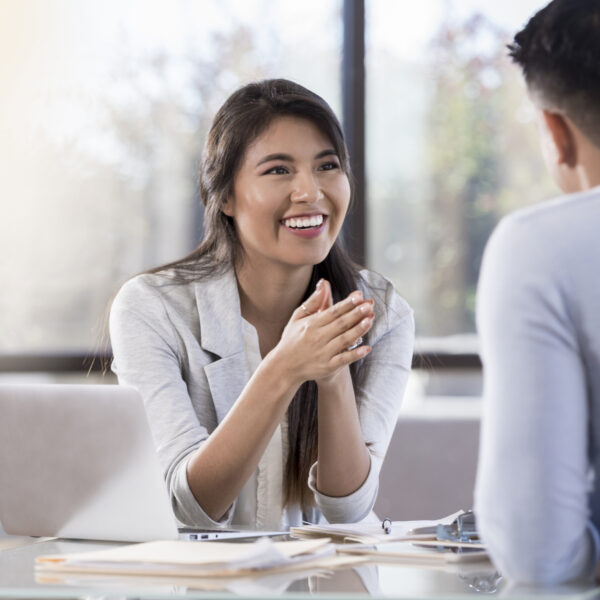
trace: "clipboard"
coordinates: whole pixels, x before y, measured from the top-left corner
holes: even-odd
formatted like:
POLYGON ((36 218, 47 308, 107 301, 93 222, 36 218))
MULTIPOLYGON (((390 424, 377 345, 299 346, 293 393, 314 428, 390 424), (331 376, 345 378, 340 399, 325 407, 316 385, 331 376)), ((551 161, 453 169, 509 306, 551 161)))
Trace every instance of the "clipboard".
POLYGON ((450 523, 440 523, 412 528, 407 531, 402 539, 393 537, 393 523, 388 519, 384 519, 381 524, 382 530, 391 538, 389 542, 374 545, 354 544, 338 547, 338 553, 366 556, 371 560, 385 559, 424 563, 458 563, 473 562, 490 559, 477 531, 475 516, 472 510, 460 512, 450 523))
MULTIPOLYGON (((451 523, 447 524, 440 523, 434 526, 418 527, 409 531, 407 535, 429 535, 439 541, 451 542, 454 544, 444 544, 450 546, 462 547, 466 544, 474 548, 478 547, 483 548, 479 534, 477 530, 475 514, 472 510, 468 510, 460 512, 451 523)), ((385 529, 384 525, 385 519, 381 527, 385 529)))

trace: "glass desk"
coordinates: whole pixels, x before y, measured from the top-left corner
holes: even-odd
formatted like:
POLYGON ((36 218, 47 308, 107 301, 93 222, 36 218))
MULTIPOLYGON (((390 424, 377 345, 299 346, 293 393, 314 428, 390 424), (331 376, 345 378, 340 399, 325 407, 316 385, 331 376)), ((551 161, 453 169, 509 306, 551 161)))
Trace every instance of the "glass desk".
POLYGON ((209 583, 201 578, 194 579, 162 578, 155 577, 135 578, 64 575, 50 577, 34 571, 35 558, 40 555, 94 550, 112 547, 114 544, 65 540, 39 540, 32 538, 0 538, 0 598, 84 598, 88 600, 132 598, 223 598, 237 596, 247 598, 307 598, 333 600, 341 598, 472 598, 478 595, 518 598, 542 597, 557 598, 600 599, 600 589, 584 583, 552 588, 536 588, 511 585, 497 573, 491 563, 484 562, 437 566, 420 566, 389 562, 370 563, 326 572, 289 573, 249 580, 223 579, 209 583))

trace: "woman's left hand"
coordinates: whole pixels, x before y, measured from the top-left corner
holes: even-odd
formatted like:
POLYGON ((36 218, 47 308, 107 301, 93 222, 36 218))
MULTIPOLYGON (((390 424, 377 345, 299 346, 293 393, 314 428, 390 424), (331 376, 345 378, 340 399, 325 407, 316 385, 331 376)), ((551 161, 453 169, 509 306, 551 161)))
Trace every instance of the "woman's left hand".
POLYGON ((346 298, 333 305, 330 284, 324 280, 319 285, 316 292, 300 307, 295 311, 284 330, 280 341, 270 354, 270 360, 275 361, 284 376, 289 376, 291 383, 298 385, 307 380, 313 380, 324 384, 331 381, 349 364, 364 357, 371 349, 367 346, 355 346, 356 342, 371 329, 373 318, 373 301, 363 299, 360 291, 353 292, 346 298))

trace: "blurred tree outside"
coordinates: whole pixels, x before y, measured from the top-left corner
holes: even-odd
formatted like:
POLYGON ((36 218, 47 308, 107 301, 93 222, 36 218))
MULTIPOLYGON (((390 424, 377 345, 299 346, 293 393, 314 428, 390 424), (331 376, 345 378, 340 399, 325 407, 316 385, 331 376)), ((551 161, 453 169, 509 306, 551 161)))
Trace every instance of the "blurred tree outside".
POLYGON ((77 93, 67 90, 47 99, 46 114, 52 114, 52 103, 60 104, 59 110, 86 111, 86 118, 72 133, 56 130, 51 123, 36 128, 35 138, 13 143, 23 148, 22 166, 35 164, 35 179, 24 171, 7 174, 15 181, 4 183, 19 190, 20 201, 11 207, 12 225, 23 233, 10 252, 19 252, 18 259, 2 266, 8 280, 19 280, 19 289, 1 295, 0 325, 3 350, 44 349, 62 345, 87 351, 81 340, 99 339, 111 299, 121 283, 139 271, 182 256, 192 250, 201 237, 201 204, 197 191, 197 176, 202 145, 214 112, 231 90, 248 80, 265 77, 269 66, 252 54, 256 43, 250 30, 242 26, 214 34, 214 46, 225 50, 207 58, 194 53, 181 57, 159 51, 143 57, 135 55, 124 39, 120 52, 121 61, 113 65, 109 83, 91 102, 77 93), (33 267, 29 274, 14 271, 25 262, 33 267))
POLYGON ((506 55, 509 34, 478 13, 460 21, 449 8, 443 15, 434 34, 421 46, 409 47, 405 53, 393 53, 373 42, 368 55, 369 95, 367 130, 369 265, 392 279, 399 291, 415 309, 418 337, 427 345, 427 338, 467 334, 474 334, 475 293, 482 253, 490 234, 502 216, 515 209, 555 195, 557 191, 545 169, 539 148, 533 112, 519 70, 506 55))
MULTIPOLYGON (((232 90, 249 80, 283 74, 299 49, 293 44, 280 45, 273 31, 258 30, 235 19, 205 36, 209 53, 190 45, 187 52, 172 53, 163 46, 142 54, 130 44, 126 30, 105 79, 96 81, 94 89, 62 88, 50 76, 45 88, 37 79, 44 70, 44 34, 48 52, 62 50, 61 70, 73 49, 50 26, 51 9, 44 19, 34 22, 30 33, 41 47, 33 46, 16 34, 31 22, 25 9, 12 35, 0 40, 9 57, 0 63, 1 114, 0 176, 9 217, 0 222, 0 275, 7 285, 0 297, 0 326, 3 352, 90 349, 111 298, 120 284, 136 272, 187 254, 200 240, 202 211, 196 181, 202 144, 213 115, 232 90), (265 48, 279 48, 281 52, 264 52, 265 48), (37 52, 38 65, 29 54, 37 52)), ((367 139, 368 265, 388 276, 416 310, 418 335, 430 337, 474 332, 474 298, 482 251, 493 227, 505 213, 557 193, 542 163, 532 113, 518 69, 506 57, 507 34, 480 14, 459 23, 449 10, 419 59, 401 57, 374 41, 367 53, 367 139)), ((315 77, 311 87, 336 104, 340 55, 329 48, 336 34, 303 49, 296 66, 303 77, 315 77)), ((335 32, 340 19, 339 6, 324 19, 324 31, 335 32)), ((71 24, 64 22, 77 44, 86 47, 71 24)))
POLYGON ((527 102, 518 70, 506 56, 507 33, 481 15, 475 14, 467 21, 458 25, 445 21, 431 42, 430 69, 433 91, 428 118, 429 130, 427 156, 431 174, 431 182, 426 231, 429 253, 429 309, 421 326, 435 336, 474 331, 475 294, 481 259, 486 242, 499 219, 511 210, 541 200, 554 192, 541 159, 534 124, 524 121, 522 102, 527 102))
POLYGON ((201 2, 150 0, 108 0, 100 4, 71 1, 49 3, 36 0, 7 0, 0 5, 0 180, 6 217, 0 221, 0 273, 4 286, 0 299, 1 353, 91 352, 104 328, 109 302, 124 281, 139 272, 186 255, 198 244, 202 234, 202 206, 197 189, 198 168, 206 133, 216 111, 233 90, 250 81, 275 76, 295 79, 328 99, 335 110, 339 110, 341 29, 341 0, 335 0, 324 6, 317 0, 295 3, 274 3, 269 0, 205 0, 201 2))

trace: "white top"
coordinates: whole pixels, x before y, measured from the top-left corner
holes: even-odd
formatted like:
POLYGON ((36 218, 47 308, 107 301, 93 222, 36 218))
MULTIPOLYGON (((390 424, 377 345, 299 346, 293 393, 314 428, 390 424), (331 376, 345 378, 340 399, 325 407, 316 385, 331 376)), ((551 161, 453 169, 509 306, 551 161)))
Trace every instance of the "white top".
POLYGON ((599 555, 597 529, 600 524, 600 484, 592 482, 600 462, 600 187, 583 193, 567 196, 520 211, 503 220, 494 233, 485 252, 479 284, 477 314, 484 369, 484 407, 475 506, 481 533, 500 572, 517 581, 554 583, 589 574, 599 555))
MULTIPOLYGON (((243 524, 257 529, 270 530, 283 530, 289 527, 286 511, 282 511, 283 499, 284 468, 286 461, 288 448, 287 437, 282 435, 282 428, 287 429, 287 422, 285 418, 276 429, 255 471, 245 485, 240 493, 232 519, 233 524, 243 524)), ((257 332, 253 325, 242 318, 242 330, 248 381, 252 376, 262 360, 257 332)))
POLYGON ((316 490, 316 463, 312 465, 307 483, 315 498, 315 508, 301 512, 299 505, 282 509, 282 485, 287 437, 285 422, 277 430, 251 479, 219 522, 213 521, 196 501, 188 485, 186 467, 191 456, 225 417, 241 393, 260 359, 256 330, 242 320, 237 283, 232 269, 222 274, 182 284, 157 275, 145 274, 133 278, 120 289, 111 308, 110 331, 114 360, 112 367, 121 383, 135 387, 143 398, 176 517, 186 525, 211 528, 239 525, 272 529, 325 519, 330 522, 355 522, 368 517, 376 500, 380 469, 394 428, 410 370, 414 333, 413 312, 386 279, 371 271, 363 271, 359 286, 365 296, 374 299, 375 320, 367 339, 374 350, 363 359, 364 379, 355 393, 361 429, 370 454, 370 471, 361 487, 346 497, 328 497, 316 490))

